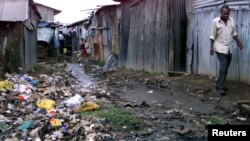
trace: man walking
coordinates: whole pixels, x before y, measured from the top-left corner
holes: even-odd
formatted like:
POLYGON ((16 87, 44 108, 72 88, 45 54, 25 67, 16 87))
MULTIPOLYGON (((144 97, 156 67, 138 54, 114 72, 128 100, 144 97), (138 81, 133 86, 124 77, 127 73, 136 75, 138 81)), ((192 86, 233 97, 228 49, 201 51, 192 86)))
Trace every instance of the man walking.
POLYGON ((231 53, 232 49, 231 48, 232 39, 235 39, 239 48, 243 50, 243 45, 239 39, 237 34, 235 30, 235 27, 233 18, 229 16, 230 14, 230 8, 226 5, 225 5, 221 7, 220 13, 220 17, 215 18, 212 23, 211 34, 210 38, 211 44, 211 46, 210 55, 214 55, 214 52, 216 52, 220 65, 219 72, 219 76, 216 84, 216 88, 221 95, 225 95, 227 90, 227 88, 225 88, 225 83, 228 71, 229 66, 231 61, 232 54, 231 53))

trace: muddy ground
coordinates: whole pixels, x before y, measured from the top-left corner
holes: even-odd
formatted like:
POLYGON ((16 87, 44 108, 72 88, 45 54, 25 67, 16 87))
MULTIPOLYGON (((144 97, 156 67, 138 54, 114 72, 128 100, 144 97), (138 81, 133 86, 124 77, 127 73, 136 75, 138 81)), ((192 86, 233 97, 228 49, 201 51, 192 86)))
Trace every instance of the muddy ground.
POLYGON ((101 67, 99 67, 89 58, 84 58, 77 61, 73 61, 69 58, 65 61, 83 64, 86 74, 94 78, 96 82, 103 83, 110 94, 108 100, 117 108, 128 110, 143 120, 147 125, 135 130, 123 130, 111 131, 116 133, 120 136, 113 140, 138 140, 153 141, 157 140, 166 141, 171 140, 178 141, 195 140, 200 141, 207 140, 207 132, 206 125, 211 124, 249 124, 248 112, 241 108, 237 101, 238 100, 250 100, 249 94, 250 88, 248 84, 233 82, 228 82, 227 86, 229 90, 226 96, 220 96, 215 89, 216 78, 211 77, 204 75, 185 75, 173 77, 153 74, 145 72, 129 70, 123 68, 116 71, 108 72, 104 72, 101 67))
POLYGON ((228 82, 227 86, 229 90, 226 96, 220 96, 215 89, 216 78, 211 77, 204 75, 184 75, 176 77, 172 77, 150 74, 151 73, 122 69, 110 72, 103 72, 101 68, 98 69, 86 59, 80 63, 85 64, 85 69, 87 74, 90 74, 99 81, 103 81, 107 82, 108 91, 111 92, 111 96, 109 100, 115 105, 120 108, 126 108, 145 120, 150 125, 138 133, 131 132, 126 133, 126 138, 131 140, 135 139, 148 140, 207 140, 207 132, 206 125, 211 124, 249 124, 248 113, 241 109, 239 103, 238 105, 237 100, 250 100, 249 94, 250 88, 248 84, 233 82, 228 82))

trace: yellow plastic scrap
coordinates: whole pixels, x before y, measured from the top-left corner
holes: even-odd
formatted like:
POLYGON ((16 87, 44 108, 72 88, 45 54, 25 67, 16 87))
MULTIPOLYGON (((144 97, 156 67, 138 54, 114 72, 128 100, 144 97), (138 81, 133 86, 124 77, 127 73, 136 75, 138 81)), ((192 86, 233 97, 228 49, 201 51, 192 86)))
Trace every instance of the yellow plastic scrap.
POLYGON ((42 100, 43 101, 37 103, 37 106, 40 108, 42 108, 46 110, 54 110, 54 108, 55 104, 56 104, 54 100, 49 99, 46 99, 42 100))
POLYGON ((61 121, 58 119, 52 118, 50 119, 50 123, 53 127, 57 127, 62 125, 61 121))
POLYGON ((100 106, 95 103, 91 102, 86 102, 82 104, 78 111, 81 112, 89 111, 96 110, 100 108, 100 106))
POLYGON ((1 81, 0 84, 0 89, 4 89, 3 88, 10 91, 12 90, 12 84, 7 80, 3 81, 1 81))

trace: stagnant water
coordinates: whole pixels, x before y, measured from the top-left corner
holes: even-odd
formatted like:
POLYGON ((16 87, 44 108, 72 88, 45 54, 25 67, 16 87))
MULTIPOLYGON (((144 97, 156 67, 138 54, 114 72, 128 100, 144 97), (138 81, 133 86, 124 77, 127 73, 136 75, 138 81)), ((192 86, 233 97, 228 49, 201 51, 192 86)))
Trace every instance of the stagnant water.
POLYGON ((94 84, 94 79, 86 74, 84 71, 84 67, 80 67, 79 64, 73 63, 69 63, 68 66, 68 68, 72 75, 78 80, 78 84, 76 86, 88 88, 91 88, 92 89, 96 87, 95 82, 94 84))

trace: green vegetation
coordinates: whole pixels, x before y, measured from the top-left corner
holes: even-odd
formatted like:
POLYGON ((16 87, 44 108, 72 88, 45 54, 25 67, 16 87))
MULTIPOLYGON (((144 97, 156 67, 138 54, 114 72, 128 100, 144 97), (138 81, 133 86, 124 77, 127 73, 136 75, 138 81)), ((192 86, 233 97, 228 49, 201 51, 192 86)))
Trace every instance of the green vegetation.
POLYGON ((123 129, 126 127, 125 129, 127 130, 134 129, 140 129, 140 127, 142 127, 146 126, 146 123, 141 119, 137 117, 131 113, 127 111, 122 110, 114 107, 106 107, 106 108, 95 111, 89 112, 83 112, 82 115, 85 116, 89 116, 94 117, 103 118, 110 122, 112 126, 112 129, 116 130, 123 129))
POLYGON ((230 123, 229 122, 229 120, 224 118, 217 115, 213 115, 215 116, 212 116, 208 123, 214 125, 222 125, 230 123))
POLYGON ((58 59, 59 61, 58 57, 54 57, 50 59, 51 64, 57 64, 59 62, 58 59))
POLYGON ((153 76, 158 76, 162 74, 159 72, 151 72, 150 75, 153 76))
POLYGON ((95 64, 99 66, 104 66, 106 62, 102 60, 98 60, 93 62, 95 63, 95 64))
POLYGON ((46 68, 41 64, 37 64, 34 66, 34 70, 37 71, 42 71, 46 68))

